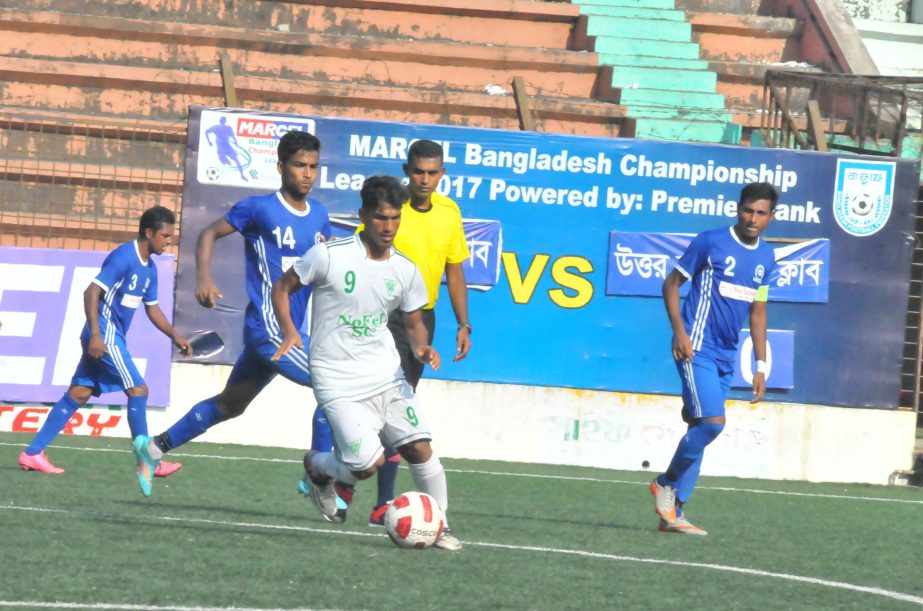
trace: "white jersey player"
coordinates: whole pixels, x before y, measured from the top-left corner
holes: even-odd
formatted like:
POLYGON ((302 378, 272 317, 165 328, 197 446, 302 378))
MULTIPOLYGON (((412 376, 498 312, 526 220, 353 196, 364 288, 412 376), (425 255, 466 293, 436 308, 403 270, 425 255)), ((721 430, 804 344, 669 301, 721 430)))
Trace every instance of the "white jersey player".
MULTIPOLYGON (((392 246, 407 193, 396 178, 375 175, 366 180, 361 191, 362 207, 358 213, 365 227, 359 235, 309 249, 273 286, 272 299, 284 338, 273 359, 278 359, 293 347, 301 347, 301 335, 291 319, 288 296, 308 284, 314 288, 309 356, 316 400, 323 409, 332 430, 335 448, 334 452, 307 452, 304 462, 312 500, 325 516, 335 516, 337 508, 334 480, 348 485, 370 477, 385 463, 384 445, 396 448, 409 465, 418 489, 434 497, 444 512, 447 508, 447 488, 444 468, 430 446, 431 432, 411 387, 405 380, 395 343, 387 326, 389 316, 397 309, 404 316, 408 337, 417 359, 438 370, 441 356, 428 343, 428 335, 420 311, 428 302, 426 287, 416 265, 392 246)), ((435 546, 453 551, 461 549, 461 544, 446 525, 435 546)))

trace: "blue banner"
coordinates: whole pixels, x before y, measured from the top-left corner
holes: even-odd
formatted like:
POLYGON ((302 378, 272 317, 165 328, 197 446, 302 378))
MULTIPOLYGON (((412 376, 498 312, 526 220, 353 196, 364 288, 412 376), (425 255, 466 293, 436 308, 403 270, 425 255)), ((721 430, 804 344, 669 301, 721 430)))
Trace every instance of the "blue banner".
MULTIPOLYGON (((354 215, 360 206, 358 192, 365 177, 374 174, 402 175, 407 149, 415 139, 426 138, 442 143, 447 172, 438 189, 457 202, 465 219, 486 219, 503 225, 502 245, 492 241, 486 267, 497 281, 488 291, 469 291, 470 319, 474 327, 470 357, 424 375, 444 379, 651 393, 678 394, 680 387, 670 352, 671 333, 661 299, 606 293, 615 250, 610 247, 610 232, 689 236, 736 222, 738 192, 748 182, 769 181, 780 191, 780 200, 765 236, 782 244, 819 240, 820 251, 793 253, 774 289, 789 291, 789 300, 769 304, 771 328, 796 334, 792 387, 771 392, 768 399, 831 405, 897 407, 911 260, 919 162, 788 150, 565 135, 195 108, 191 108, 184 189, 184 207, 177 290, 177 320, 180 327, 220 329, 229 348, 218 359, 234 359, 240 348, 240 322, 245 304, 241 240, 233 235, 217 243, 212 272, 226 299, 240 309, 237 314, 204 309, 195 303, 194 247, 198 232, 243 197, 279 188, 275 149, 278 135, 291 128, 312 131, 322 140, 321 167, 311 195, 336 214, 354 215)), ((445 354, 453 353, 456 324, 445 288, 437 305, 436 347, 445 354)), ((650 276, 661 273, 652 260, 650 276)))
MULTIPOLYGON (((668 234, 612 231, 609 240, 609 253, 606 290, 606 295, 643 296, 661 296, 661 287, 664 280, 676 266, 676 262, 686 250, 693 236, 684 234, 668 234)), ((769 301, 813 303, 825 303, 828 298, 829 272, 829 240, 817 239, 791 244, 779 245, 775 247, 777 267, 769 279, 769 301)), ((681 295, 685 296, 689 289, 688 283, 681 286, 681 295)))
MULTIPOLYGON (((82 295, 98 273, 108 252, 65 250, 61 249, 0 247, 0 362, 0 395, 7 401, 56 403, 67 390, 83 352, 79 336, 86 322, 82 295)), ((169 406, 170 394, 172 341, 155 328, 143 310, 134 314, 127 336, 127 348, 149 388, 148 405, 160 407, 169 406)), ((151 257, 158 271, 158 304, 169 320, 173 311, 175 257, 167 254, 151 257)), ((90 404, 126 405, 127 399, 123 392, 113 392, 90 398, 90 404)), ((186 335, 192 340, 194 332, 186 335)))
MULTIPOLYGON (((794 332, 768 329, 767 334, 767 354, 766 359, 768 371, 766 375, 767 389, 791 389, 794 385, 794 347, 795 341, 794 332)), ((737 364, 732 382, 732 388, 751 388, 755 369, 755 361, 749 329, 743 329, 739 336, 739 348, 736 362, 737 364)))

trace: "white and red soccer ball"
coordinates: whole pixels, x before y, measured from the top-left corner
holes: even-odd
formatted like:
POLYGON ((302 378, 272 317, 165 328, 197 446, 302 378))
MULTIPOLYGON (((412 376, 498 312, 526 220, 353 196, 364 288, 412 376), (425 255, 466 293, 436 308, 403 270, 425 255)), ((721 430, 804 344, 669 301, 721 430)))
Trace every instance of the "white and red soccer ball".
POLYGON ((444 517, 441 509, 436 501, 430 496, 421 492, 407 492, 399 496, 391 503, 386 512, 384 518, 385 529, 394 543, 400 547, 422 549, 432 546, 440 536, 444 525, 444 517))

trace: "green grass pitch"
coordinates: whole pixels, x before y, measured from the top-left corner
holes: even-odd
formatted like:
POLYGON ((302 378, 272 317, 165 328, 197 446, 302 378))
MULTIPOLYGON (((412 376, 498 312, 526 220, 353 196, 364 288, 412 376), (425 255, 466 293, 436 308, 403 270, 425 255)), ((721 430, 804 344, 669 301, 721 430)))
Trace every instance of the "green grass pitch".
MULTIPOLYGON (((653 473, 556 466, 443 459, 448 472, 451 525, 466 547, 460 552, 400 550, 378 529, 365 525, 374 498, 374 481, 360 483, 347 524, 330 525, 296 491, 301 471, 299 451, 192 443, 170 458, 185 463, 179 474, 157 481, 150 499, 139 494, 128 440, 60 437, 47 454, 68 472, 60 476, 20 472, 15 459, 31 435, 0 432, 0 608, 181 609, 552 609, 670 608, 683 609, 899 609, 923 606, 923 492, 918 488, 785 482, 703 477, 689 509, 690 519, 711 532, 707 538, 659 533, 646 484, 653 473)), ((400 469, 398 491, 413 489, 407 468, 400 469)))

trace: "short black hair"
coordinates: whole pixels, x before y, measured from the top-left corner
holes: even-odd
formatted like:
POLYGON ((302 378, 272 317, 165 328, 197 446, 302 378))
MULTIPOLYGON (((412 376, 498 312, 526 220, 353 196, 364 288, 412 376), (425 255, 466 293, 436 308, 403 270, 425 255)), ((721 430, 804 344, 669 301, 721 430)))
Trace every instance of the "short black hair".
POLYGON ((751 183, 746 185, 741 191, 739 201, 739 205, 762 199, 767 199, 771 201, 771 209, 774 210, 779 198, 779 194, 772 184, 764 182, 759 183, 751 183))
POLYGON ((139 224, 139 238, 146 239, 145 229, 151 229, 155 233, 161 229, 164 225, 175 225, 176 219, 174 212, 163 206, 158 205, 146 210, 142 215, 139 224))
POLYGON ((360 193, 362 202, 362 208, 368 211, 374 211, 379 205, 386 203, 396 208, 400 208, 409 198, 409 193, 398 178, 390 176, 376 175, 367 178, 364 182, 360 193))
POLYGON ((409 147, 407 159, 407 163, 412 163, 413 159, 418 158, 423 158, 427 159, 436 158, 442 160, 444 156, 444 152, 442 146, 437 142, 430 140, 417 140, 409 147))
POLYGON ((292 156, 301 150, 311 152, 315 151, 319 152, 321 147, 320 140, 315 136, 307 132, 294 130, 287 132, 281 137, 277 149, 278 159, 284 166, 292 156))

